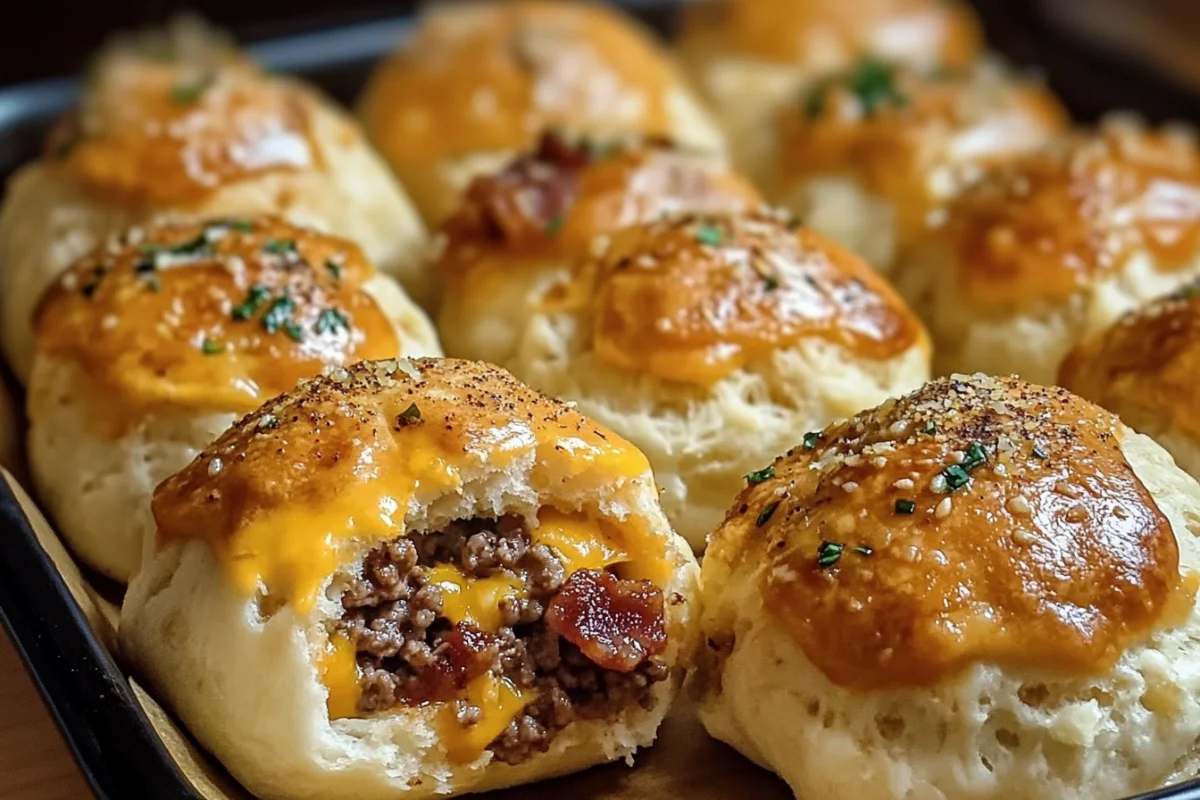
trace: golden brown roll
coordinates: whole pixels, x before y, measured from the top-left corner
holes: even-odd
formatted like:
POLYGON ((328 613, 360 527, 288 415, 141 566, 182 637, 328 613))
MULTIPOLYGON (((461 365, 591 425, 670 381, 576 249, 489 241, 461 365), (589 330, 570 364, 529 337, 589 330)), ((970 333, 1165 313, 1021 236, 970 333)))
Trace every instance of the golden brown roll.
POLYGON ((136 572, 145 542, 154 529, 148 502, 157 483, 183 466, 239 417, 307 377, 366 358, 441 353, 431 323, 390 277, 376 273, 357 245, 267 216, 132 228, 76 263, 43 296, 35 317, 36 352, 28 390, 30 467, 40 499, 79 558, 109 576, 125 582, 136 572))
POLYGON ((1077 345, 1063 362, 1058 383, 1119 415, 1128 425, 1150 436, 1172 454, 1178 465, 1194 477, 1200 476, 1200 364, 1200 287, 1191 283, 1182 289, 1129 312, 1107 329, 1077 345))
POLYGON ((920 236, 898 261, 893 277, 898 289, 922 316, 933 338, 935 374, 977 370, 991 374, 1019 373, 1025 379, 1046 384, 1055 382, 1061 360, 1073 344, 1108 327, 1124 312, 1200 276, 1200 154, 1193 134, 1169 129, 1150 129, 1135 123, 1110 121, 1095 131, 1074 133, 1026 156, 996 166, 949 204, 943 222, 920 236))
POLYGON ((243 420, 154 493, 158 549, 128 591, 120 625, 122 651, 204 746, 254 795, 275 798, 422 798, 475 792, 542 779, 626 756, 652 741, 693 653, 697 566, 662 514, 646 457, 614 433, 522 385, 505 372, 476 362, 422 359, 362 363, 304 384, 243 420))
POLYGON ((924 70, 891 65, 874 57, 864 57, 847 70, 820 80, 780 111, 776 119, 779 147, 772 195, 809 225, 856 251, 884 273, 890 271, 895 254, 936 218, 937 210, 986 166, 1037 147, 1065 129, 1069 118, 1057 100, 1040 82, 1016 78, 996 63, 985 62, 969 70, 924 70))
POLYGON ((269 76, 207 31, 183 23, 168 32, 111 45, 96 59, 79 107, 64 117, 49 138, 43 157, 13 176, 0 217, 0 267, 3 297, 2 343, 7 360, 23 383, 27 377, 33 349, 30 315, 42 292, 62 270, 113 234, 167 215, 192 218, 277 212, 298 223, 345 236, 358 243, 382 270, 396 275, 419 297, 426 288, 412 282, 422 255, 424 228, 406 196, 365 141, 356 124, 309 87, 286 78, 269 76))
MULTIPOLYGON (((622 229, 593 257, 580 262, 570 281, 548 289, 541 305, 523 327, 515 355, 504 365, 535 388, 576 403, 580 411, 615 429, 647 454, 662 492, 662 503, 675 529, 699 551, 740 486, 741 477, 787 445, 796 430, 813 429, 919 385, 928 377, 928 343, 921 325, 891 288, 857 257, 774 211, 737 214, 679 215, 622 229)), ((499 312, 476 322, 483 330, 499 312)))
POLYGON ((1060 389, 977 375, 932 381, 917 392, 796 440, 796 446, 754 475, 712 538, 702 570, 703 632, 708 646, 696 682, 703 696, 701 717, 708 731, 784 777, 797 796, 848 800, 1061 798, 1068 800, 1124 797, 1193 777, 1200 768, 1200 616, 1196 605, 1200 488, 1157 444, 1124 426, 1115 416, 1060 389))
POLYGON ((953 0, 710 0, 688 4, 679 47, 690 78, 703 92, 726 131, 735 163, 762 186, 771 185, 773 174, 774 133, 771 122, 779 108, 792 105, 814 81, 828 73, 845 69, 864 56, 877 56, 887 62, 899 62, 923 69, 942 67, 966 69, 981 52, 982 40, 978 22, 966 4, 953 0))
POLYGON ((438 317, 439 330, 449 354, 503 364, 514 355, 520 333, 540 306, 546 289, 570 276, 572 262, 604 244, 604 238, 619 228, 682 211, 712 212, 752 210, 761 204, 758 193, 743 179, 709 157, 684 152, 660 142, 568 140, 555 133, 547 133, 533 152, 517 157, 497 174, 474 179, 457 211, 443 225, 440 255, 429 267, 437 273, 444 293, 438 317))
POLYGON ((604 3, 555 0, 481 0, 435 4, 421 18, 412 39, 374 71, 358 106, 367 133, 411 193, 425 220, 433 226, 452 213, 471 178, 498 170, 517 153, 531 148, 545 128, 558 128, 571 135, 663 137, 687 149, 723 155, 724 139, 650 32, 604 3))

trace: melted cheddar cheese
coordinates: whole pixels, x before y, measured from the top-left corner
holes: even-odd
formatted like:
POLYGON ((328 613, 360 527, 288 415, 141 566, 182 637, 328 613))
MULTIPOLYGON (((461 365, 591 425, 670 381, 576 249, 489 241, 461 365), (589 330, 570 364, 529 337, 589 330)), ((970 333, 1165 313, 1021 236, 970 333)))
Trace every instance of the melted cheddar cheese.
POLYGON ((334 635, 326 644, 318 659, 317 666, 319 679, 327 691, 327 708, 330 719, 353 717, 356 713, 361 692, 354 645, 344 636, 334 635))
POLYGON ((517 598, 523 596, 522 585, 514 576, 502 574, 490 577, 468 578, 458 567, 451 564, 440 564, 431 569, 430 582, 441 590, 443 616, 453 623, 472 623, 482 631, 493 632, 499 629, 503 623, 500 607, 502 601, 507 598, 517 598))
POLYGON ((502 733, 515 716, 534 698, 531 692, 522 692, 507 679, 499 678, 489 672, 473 680, 463 693, 463 699, 481 710, 480 720, 468 728, 458 723, 455 714, 454 704, 445 704, 440 713, 442 741, 451 760, 461 762, 471 761, 478 757, 491 742, 502 733))

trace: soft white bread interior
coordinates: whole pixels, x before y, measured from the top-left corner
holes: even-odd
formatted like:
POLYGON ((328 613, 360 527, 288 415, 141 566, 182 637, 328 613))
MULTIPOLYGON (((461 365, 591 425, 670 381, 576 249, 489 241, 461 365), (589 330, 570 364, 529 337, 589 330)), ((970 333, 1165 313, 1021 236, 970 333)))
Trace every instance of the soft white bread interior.
POLYGON ((31 315, 39 296, 62 270, 119 231, 166 216, 196 218, 271 213, 355 240, 382 271, 396 275, 419 302, 431 291, 421 270, 426 231, 411 203, 353 121, 312 88, 287 78, 268 75, 219 43, 195 44, 196 33, 186 25, 150 41, 173 56, 163 60, 148 42, 119 42, 101 53, 79 109, 65 117, 48 141, 44 158, 23 167, 10 179, 0 216, 0 286, 3 292, 0 327, 5 356, 22 383, 27 379, 33 354, 31 315))
POLYGON ((866 55, 927 70, 967 68, 982 50, 982 38, 975 14, 963 3, 930 0, 712 0, 688 4, 679 41, 680 56, 690 79, 700 89, 726 133, 735 164, 767 192, 774 183, 779 140, 773 121, 782 108, 791 106, 825 75, 844 69, 866 55))
POLYGON ((576 136, 612 137, 637 136, 670 140, 681 148, 714 154, 724 154, 724 138, 649 30, 605 3, 552 0, 477 1, 433 5, 420 19, 412 37, 374 70, 358 106, 366 132, 412 195, 427 224, 437 225, 456 209, 459 197, 474 177, 495 171, 517 153, 531 148, 545 129, 558 129, 576 136))
MULTIPOLYGON (((122 652, 199 740, 254 794, 272 798, 419 798, 481 791, 546 778, 628 755, 652 741, 691 656, 697 568, 689 549, 671 530, 658 504, 647 462, 628 443, 558 402, 539 396, 497 368, 463 360, 365 362, 302 385, 243 420, 155 493, 159 548, 127 593, 120 629, 122 652), (347 585, 369 573, 371 552, 474 518, 520 517, 536 536, 552 513, 602 526, 578 542, 577 557, 601 552, 604 537, 623 551, 622 580, 649 581, 662 595, 669 678, 651 685, 644 704, 625 705, 613 716, 572 722, 518 764, 501 763, 484 741, 466 758, 451 755, 455 703, 431 702, 366 712, 352 700, 343 712, 345 686, 335 674, 346 668, 355 687, 365 662, 330 663, 340 647, 330 632, 349 606, 347 585)), ((483 727, 497 710, 484 703, 483 727)))
POLYGON ((1172 128, 1152 129, 1128 120, 1112 119, 1096 130, 1073 133, 1035 152, 995 166, 949 204, 943 223, 920 236, 899 259, 893 278, 898 289, 927 324, 934 344, 934 374, 980 371, 991 374, 1019 374, 1030 382, 1054 383, 1062 360, 1074 344, 1109 327, 1124 312, 1200 277, 1200 155, 1194 134, 1172 128))
POLYGON ((363 357, 441 354, 431 323, 390 277, 376 273, 352 243, 268 217, 131 228, 79 261, 49 290, 36 315, 37 349, 27 395, 29 465, 37 495, 78 557, 104 574, 124 583, 135 573, 153 529, 149 503, 155 485, 182 467, 240 416, 297 381, 363 357))
POLYGON ((696 679, 706 729, 785 779, 798 797, 867 800, 1051 797, 1075 800, 1123 797, 1194 777, 1200 769, 1200 612, 1196 611, 1200 487, 1153 441, 1071 394, 1007 379, 955 376, 806 439, 753 479, 713 538, 703 564, 703 632, 709 644, 696 679))
MULTIPOLYGON (((740 488, 743 475, 757 469, 798 436, 920 385, 928 376, 929 351, 923 328, 892 289, 856 256, 774 211, 739 214, 679 215, 617 231, 596 257, 582 261, 568 285, 552 291, 523 325, 515 355, 503 365, 541 391, 576 402, 581 411, 625 435, 648 455, 662 492, 662 502, 673 525, 698 552, 740 488)), ((496 311, 475 324, 487 326, 503 312, 496 311)))
POLYGON ((603 247, 608 236, 620 228, 687 211, 701 213, 750 211, 762 204, 758 193, 750 184, 713 156, 688 152, 659 143, 635 139, 600 141, 588 139, 571 140, 554 132, 542 136, 536 149, 513 160, 495 174, 475 179, 454 214, 442 225, 439 252, 431 267, 439 277, 443 295, 437 316, 439 332, 449 355, 504 364, 514 356, 521 334, 553 286, 569 278, 573 263, 603 247))

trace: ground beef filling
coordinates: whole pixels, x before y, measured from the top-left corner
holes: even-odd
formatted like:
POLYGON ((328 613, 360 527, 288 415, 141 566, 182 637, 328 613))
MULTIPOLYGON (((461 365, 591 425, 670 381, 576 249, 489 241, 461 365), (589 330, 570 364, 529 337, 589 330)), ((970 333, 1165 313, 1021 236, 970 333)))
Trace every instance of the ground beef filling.
POLYGON ((445 531, 388 542, 366 556, 361 577, 344 577, 344 616, 334 626, 356 646, 361 692, 359 710, 365 714, 430 701, 454 701, 458 723, 468 727, 480 720, 481 710, 456 697, 471 680, 489 671, 534 694, 534 699, 489 746, 497 759, 512 764, 547 749, 555 734, 575 720, 609 718, 621 709, 636 704, 649 709, 653 684, 666 678, 669 670, 659 656, 665 647, 662 592, 647 582, 623 580, 610 573, 587 570, 568 575, 556 552, 544 545, 532 544, 522 519, 508 516, 495 520, 478 519, 453 523, 445 531), (452 624, 442 613, 442 591, 430 581, 430 568, 440 564, 454 564, 470 579, 509 574, 524 583, 524 598, 501 600, 502 627, 496 632, 482 632, 473 624, 452 624))

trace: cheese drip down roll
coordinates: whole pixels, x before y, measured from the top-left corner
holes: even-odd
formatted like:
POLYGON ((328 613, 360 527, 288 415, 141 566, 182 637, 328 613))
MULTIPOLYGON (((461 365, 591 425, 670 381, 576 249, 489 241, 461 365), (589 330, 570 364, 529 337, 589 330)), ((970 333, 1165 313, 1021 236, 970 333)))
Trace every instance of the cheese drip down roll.
POLYGON ((987 169, 981 179, 950 202, 940 223, 921 234, 898 260, 892 276, 898 289, 925 320, 933 340, 935 374, 980 371, 991 374, 1017 374, 1044 385, 1055 382, 1061 361, 1073 345, 1107 328, 1123 313, 1200 277, 1200 151, 1193 133, 1168 128, 1156 129, 1114 118, 1095 130, 1074 132, 1038 150, 987 169))
POLYGON ((789 208, 808 224, 854 250, 882 272, 889 272, 896 254, 930 224, 936 224, 940 208, 965 186, 976 180, 984 167, 1040 146, 1065 129, 1069 119, 1058 101, 1040 82, 1015 77, 999 65, 988 61, 968 70, 920 69, 890 64, 876 57, 865 57, 846 70, 821 79, 781 109, 776 119, 779 143, 772 199, 789 208))
POLYGON ((357 125, 312 88, 288 78, 267 74, 208 30, 182 22, 167 31, 113 43, 95 58, 77 108, 67 113, 49 135, 42 158, 20 169, 10 181, 0 216, 0 332, 6 358, 22 383, 27 379, 33 352, 31 314, 39 296, 61 271, 114 233, 168 216, 198 219, 227 215, 280 214, 292 221, 351 238, 382 271, 396 274, 418 297, 424 288, 409 280, 422 255, 425 230, 410 202, 367 143, 357 125))
POLYGON ((255 795, 277 798, 352 798, 427 797, 475 792, 547 778, 627 755, 652 741, 690 658, 697 566, 686 544, 673 534, 659 506, 646 458, 620 437, 560 403, 535 393, 499 369, 476 362, 424 359, 364 362, 304 384, 244 419, 154 493, 158 550, 129 589, 120 626, 122 650, 198 739, 255 795))
POLYGON ((821 426, 920 385, 928 376, 928 344, 920 323, 887 284, 854 255, 773 210, 738 214, 680 215, 619 230, 595 256, 579 261, 570 279, 547 289, 540 307, 524 326, 516 355, 504 365, 537 389, 578 403, 580 410, 628 437, 648 455, 663 493, 662 502, 674 526, 698 551, 740 487, 742 476, 783 448, 800 432, 821 426))
POLYGON ((1178 465, 1194 477, 1200 477, 1200 363, 1200 285, 1194 283, 1127 313, 1107 329, 1077 345, 1064 360, 1058 383, 1119 415, 1130 427, 1150 436, 1171 453, 1178 465))
POLYGON ((711 157, 682 151, 662 141, 569 139, 555 132, 545 133, 534 151, 515 158, 500 173, 474 179, 455 214, 443 224, 441 253, 433 265, 444 291, 437 324, 449 354, 503 364, 514 355, 521 330, 540 308, 547 288, 569 277, 573 262, 604 246, 608 236, 620 228, 684 211, 707 212, 735 212, 755 209, 762 203, 754 187, 711 157))
POLYGON ((978 375, 935 380, 916 392, 805 437, 750 479, 711 541, 702 570, 704 655, 697 676, 704 725, 713 734, 784 777, 797 796, 848 800, 1061 798, 1071 800, 1125 797, 1194 777, 1200 767, 1200 617, 1196 605, 1200 488, 1154 441, 1125 427, 1115 416, 1061 389, 978 375))
POLYGON ((377 274, 355 244, 266 216, 131 228, 70 267, 41 299, 35 318, 37 350, 28 389, 29 459, 37 494, 78 556, 106 575, 125 582, 135 572, 153 527, 148 503, 156 483, 182 467, 239 417, 307 377, 362 359, 441 353, 431 323, 390 277, 377 274))
POLYGON ((723 156, 724 139, 652 33, 607 3, 554 0, 480 0, 432 4, 420 17, 412 37, 373 71, 358 106, 367 134, 411 193, 425 220, 433 226, 452 213, 471 178, 497 171, 515 155, 534 146, 543 129, 556 128, 574 136, 667 138, 688 149, 723 156))
POLYGON ((847 68, 860 59, 871 56, 923 70, 967 68, 978 58, 983 44, 978 21, 967 4, 953 0, 708 0, 687 4, 679 44, 680 55, 693 84, 699 87, 726 131, 735 163, 764 188, 774 183, 776 134, 771 123, 780 109, 794 105, 796 99, 823 77, 847 68))

